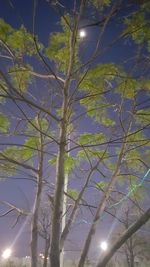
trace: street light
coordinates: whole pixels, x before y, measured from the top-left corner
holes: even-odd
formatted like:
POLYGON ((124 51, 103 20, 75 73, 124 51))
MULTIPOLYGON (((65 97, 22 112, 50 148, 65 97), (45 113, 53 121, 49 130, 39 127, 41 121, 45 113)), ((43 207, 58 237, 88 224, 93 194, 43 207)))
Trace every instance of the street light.
POLYGON ((100 244, 100 249, 101 247, 102 251, 107 251, 108 247, 108 243, 106 241, 102 241, 100 244))
POLYGON ((2 254, 2 258, 5 259, 11 258, 10 257, 12 253, 12 250, 9 248, 8 248, 4 250, 2 254))

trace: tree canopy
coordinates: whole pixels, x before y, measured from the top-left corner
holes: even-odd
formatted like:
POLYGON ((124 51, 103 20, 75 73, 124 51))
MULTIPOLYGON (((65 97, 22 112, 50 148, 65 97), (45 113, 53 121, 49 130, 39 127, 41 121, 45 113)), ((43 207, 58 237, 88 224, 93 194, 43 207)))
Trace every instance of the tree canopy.
POLYGON ((31 211, 31 267, 37 267, 38 243, 38 221, 43 199, 48 199, 50 207, 49 212, 49 218, 51 222, 49 243, 51 241, 49 256, 51 266, 60 267, 60 256, 70 238, 74 241, 75 235, 74 228, 82 232, 77 241, 82 244, 78 267, 83 267, 88 256, 93 247, 95 233, 103 233, 104 223, 110 225, 116 216, 121 221, 122 214, 118 215, 117 211, 125 201, 144 208, 147 204, 148 194, 149 161, 150 157, 149 149, 150 141, 149 129, 150 123, 150 110, 149 106, 150 98, 149 58, 150 46, 150 29, 149 25, 150 3, 146 1, 136 4, 131 1, 88 1, 82 0, 77 2, 72 0, 70 6, 57 1, 46 1, 47 8, 58 16, 59 20, 53 31, 49 32, 46 43, 41 39, 36 20, 40 3, 34 2, 32 33, 24 24, 17 28, 2 19, 0 21, 0 45, 1 49, 0 94, 1 109, 0 114, 0 129, 1 135, 0 165, 2 178, 12 178, 18 175, 22 178, 34 181, 35 187, 34 205, 31 211), (80 37, 79 33, 82 28, 87 32, 85 38, 80 37), (62 221, 65 215, 65 224, 62 229, 62 221), (66 206, 65 212, 63 202, 66 206))

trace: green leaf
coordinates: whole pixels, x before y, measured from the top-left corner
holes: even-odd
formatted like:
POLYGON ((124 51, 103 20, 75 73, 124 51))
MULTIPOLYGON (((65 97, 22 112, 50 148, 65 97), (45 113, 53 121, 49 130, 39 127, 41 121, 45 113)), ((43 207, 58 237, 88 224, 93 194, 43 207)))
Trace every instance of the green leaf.
POLYGON ((125 19, 125 29, 123 33, 124 35, 128 34, 132 39, 135 43, 135 44, 139 45, 143 44, 145 47, 145 43, 149 52, 150 50, 150 46, 149 48, 150 42, 149 43, 150 37, 150 32, 149 21, 150 7, 149 3, 147 3, 139 6, 141 7, 136 11, 126 18, 125 19))
POLYGON ((53 165, 52 166, 56 164, 57 158, 57 156, 54 156, 52 159, 48 160, 49 165, 53 165))
POLYGON ((30 72, 31 68, 28 64, 26 67, 27 68, 17 65, 19 64, 16 64, 9 68, 9 72, 12 82, 12 83, 16 89, 22 91, 20 92, 24 92, 27 87, 28 84, 31 83, 31 79, 30 72))
POLYGON ((31 150, 27 148, 25 148, 22 146, 21 148, 16 146, 12 146, 10 147, 8 146, 3 152, 3 153, 6 157, 11 158, 15 160, 20 162, 29 160, 31 158, 32 154, 31 150))
POLYGON ((101 9, 106 6, 109 6, 111 2, 111 0, 89 0, 90 4, 98 9, 101 9))
POLYGON ((99 189, 104 190, 108 184, 109 183, 105 182, 101 181, 102 182, 98 182, 95 184, 97 189, 99 189))
POLYGON ((25 140, 24 145, 24 146, 28 146, 26 147, 28 148, 24 149, 25 157, 29 158, 35 154, 38 148, 39 144, 39 138, 35 136, 36 137, 29 137, 25 140))
POLYGON ((40 118, 38 123, 37 117, 36 116, 34 119, 30 119, 30 122, 32 123, 28 123, 27 128, 28 131, 33 133, 37 133, 35 134, 38 135, 38 128, 40 131, 40 129, 44 132, 46 132, 48 129, 48 121, 44 118, 40 118))
POLYGON ((3 174, 4 178, 1 178, 2 180, 8 177, 9 177, 13 176, 16 172, 16 166, 13 166, 15 165, 11 163, 6 161, 2 161, 4 162, 0 162, 1 177, 3 174))
POLYGON ((150 80, 145 79, 141 81, 141 83, 142 89, 146 89, 146 90, 150 91, 150 80))
POLYGON ((0 132, 3 133, 7 132, 9 126, 9 122, 7 118, 2 114, 0 112, 0 132))
MULTIPOLYGON (((70 156, 70 155, 65 154, 64 168, 65 174, 69 174, 71 171, 75 166, 77 162, 75 158, 70 156)), ((57 156, 54 156, 52 159, 48 160, 48 163, 53 166, 54 165, 56 164, 57 160, 57 156)))
MULTIPOLYGON (((70 29, 67 23, 65 21, 63 16, 60 23, 62 28, 62 32, 56 32, 51 34, 49 38, 49 41, 48 46, 45 52, 46 52, 47 57, 54 62, 55 62, 60 72, 61 71, 66 72, 68 67, 69 61, 69 57, 70 57, 69 53, 70 47, 70 29)), ((78 57, 77 52, 78 42, 76 42, 75 54, 74 61, 74 70, 78 62, 78 57)), ((65 15, 66 21, 68 21, 69 25, 71 22, 71 18, 69 15, 65 15)))
POLYGON ((116 65, 111 63, 107 63, 109 64, 99 64, 95 67, 90 70, 80 84, 80 90, 91 94, 92 95, 94 93, 99 93, 104 91, 109 82, 117 78, 118 73, 118 69, 116 65))
POLYGON ((141 125, 148 124, 150 121, 150 109, 149 108, 147 109, 142 109, 137 111, 135 116, 136 122, 139 126, 140 125, 143 124, 141 125))
POLYGON ((85 144, 90 145, 99 144, 103 142, 104 142, 105 138, 104 134, 102 133, 83 133, 83 135, 82 133, 78 139, 78 143, 81 145, 87 145, 85 144))
POLYGON ((120 94, 125 98, 129 99, 133 99, 135 95, 136 91, 137 87, 138 89, 137 85, 138 85, 136 80, 129 78, 125 79, 123 79, 118 85, 116 88, 116 92, 120 94))
POLYGON ((71 155, 67 155, 66 153, 65 158, 65 163, 64 167, 66 175, 67 174, 69 174, 75 166, 76 162, 75 158, 70 156, 71 155))
POLYGON ((15 53, 17 57, 19 56, 23 56, 23 54, 27 54, 27 55, 31 56, 36 52, 34 43, 32 35, 29 33, 27 31, 24 26, 21 26, 19 30, 15 30, 8 36, 7 41, 8 44, 15 53))
POLYGON ((95 162, 95 159, 99 159, 103 157, 105 155, 104 159, 105 158, 108 157, 109 154, 104 151, 105 150, 93 149, 86 149, 78 151, 77 156, 77 160, 78 164, 83 161, 88 161, 90 158, 91 162, 93 159, 95 162))
POLYGON ((74 189, 69 188, 67 192, 68 195, 75 200, 77 200, 78 196, 78 192, 74 189))
POLYGON ((133 170, 137 170, 142 171, 145 167, 140 161, 141 155, 139 151, 134 149, 135 150, 131 150, 127 151, 124 157, 124 162, 127 164, 128 168, 132 169, 133 170))
POLYGON ((5 42, 6 42, 8 35, 13 31, 12 27, 8 24, 2 19, 0 19, 0 39, 5 42))

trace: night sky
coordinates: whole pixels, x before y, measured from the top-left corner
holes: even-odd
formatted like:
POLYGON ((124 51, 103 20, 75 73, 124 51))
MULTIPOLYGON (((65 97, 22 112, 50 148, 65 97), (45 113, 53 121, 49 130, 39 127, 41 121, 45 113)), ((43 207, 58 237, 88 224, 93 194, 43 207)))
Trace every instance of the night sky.
MULTIPOLYGON (((24 218, 20 218, 19 223, 12 228, 16 220, 16 216, 11 214, 6 217, 0 218, 0 252, 4 248, 13 245, 14 255, 21 256, 29 255, 30 251, 29 243, 30 239, 29 222, 25 223, 24 218)), ((23 209, 31 211, 34 197, 34 182, 23 179, 19 179, 19 174, 11 178, 0 182, 0 200, 7 201, 23 209)), ((32 31, 33 1, 29 0, 24 1, 16 0, 8 1, 10 0, 1 0, 0 7, 0 17, 2 18, 14 28, 18 28, 23 24, 31 33, 32 31)), ((60 30, 60 27, 58 23, 58 15, 48 7, 48 1, 39 0, 37 6, 37 10, 35 31, 40 41, 47 47, 49 34, 54 31, 60 30)), ((110 50, 99 57, 97 57, 96 62, 104 63, 109 61, 117 63, 121 63, 124 59, 128 58, 132 55, 134 48, 128 39, 129 45, 126 46, 125 42, 121 41, 115 44, 110 50)), ((71 241, 68 241, 67 250, 70 246, 72 250, 76 249, 78 250, 71 255, 77 255, 81 247, 82 239, 88 228, 90 223, 90 214, 85 212, 84 215, 77 218, 72 231, 72 235, 74 239, 74 243, 72 245, 71 241), (85 219, 85 223, 84 232, 82 227, 83 223, 85 219), (76 234, 82 232, 81 236, 76 234)), ((91 54, 95 45, 99 28, 95 26, 93 27, 85 27, 87 32, 87 36, 85 41, 83 40, 80 50, 84 61, 91 54)), ((115 24, 112 19, 112 21, 104 35, 101 49, 104 49, 112 38, 118 35, 122 28, 122 23, 115 24)), ((103 226, 97 231, 103 240, 107 232, 108 225, 114 222, 113 227, 117 226, 117 222, 110 216, 108 216, 102 220, 103 226)), ((85 132, 89 131, 89 130, 94 132, 100 130, 99 126, 88 124, 87 118, 84 118, 84 123, 82 126, 85 132)), ((93 205, 96 204, 96 197, 100 194, 95 190, 94 195, 89 188, 87 195, 93 205)), ((131 7, 126 7, 118 14, 118 20, 124 16, 127 15, 131 7)), ((70 11, 72 1, 66 1, 59 1, 70 11)), ((81 27, 85 26, 91 22, 91 19, 83 18, 81 22, 81 27)), ((43 96, 43 91, 40 90, 40 81, 37 87, 37 91, 39 94, 39 98, 43 96)), ((114 104, 117 100, 116 96, 108 96, 114 104)), ((94 244, 98 244, 99 240, 99 236, 97 234, 94 240, 94 244)), ((40 240, 39 251, 42 250, 42 240, 40 240)), ((130 68, 130 63, 126 63, 126 69, 130 68)), ((7 209, 1 206, 0 211, 2 212, 7 209)), ((78 181, 73 181, 73 184, 77 185, 78 181)), ((10 105, 9 108, 10 112, 13 107, 10 105)), ((91 251, 94 251, 95 247, 94 245, 91 251)), ((94 255, 98 253, 98 251, 96 251, 94 255)), ((36 66, 36 67, 38 71, 38 66, 36 66)), ((135 4, 134 8, 136 8, 135 4)))

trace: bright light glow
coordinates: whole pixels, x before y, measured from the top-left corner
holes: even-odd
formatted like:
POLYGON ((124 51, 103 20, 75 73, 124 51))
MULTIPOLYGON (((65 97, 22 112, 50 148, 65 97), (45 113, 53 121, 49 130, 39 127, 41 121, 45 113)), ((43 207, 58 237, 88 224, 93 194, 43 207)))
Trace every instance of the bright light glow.
POLYGON ((100 248, 104 251, 106 251, 108 249, 108 245, 106 241, 102 241, 100 245, 100 248))
POLYGON ((12 252, 10 248, 8 248, 4 250, 2 254, 2 258, 5 259, 7 259, 11 256, 12 252))
POLYGON ((80 30, 79 34, 80 38, 82 38, 86 37, 86 34, 85 30, 80 30))

